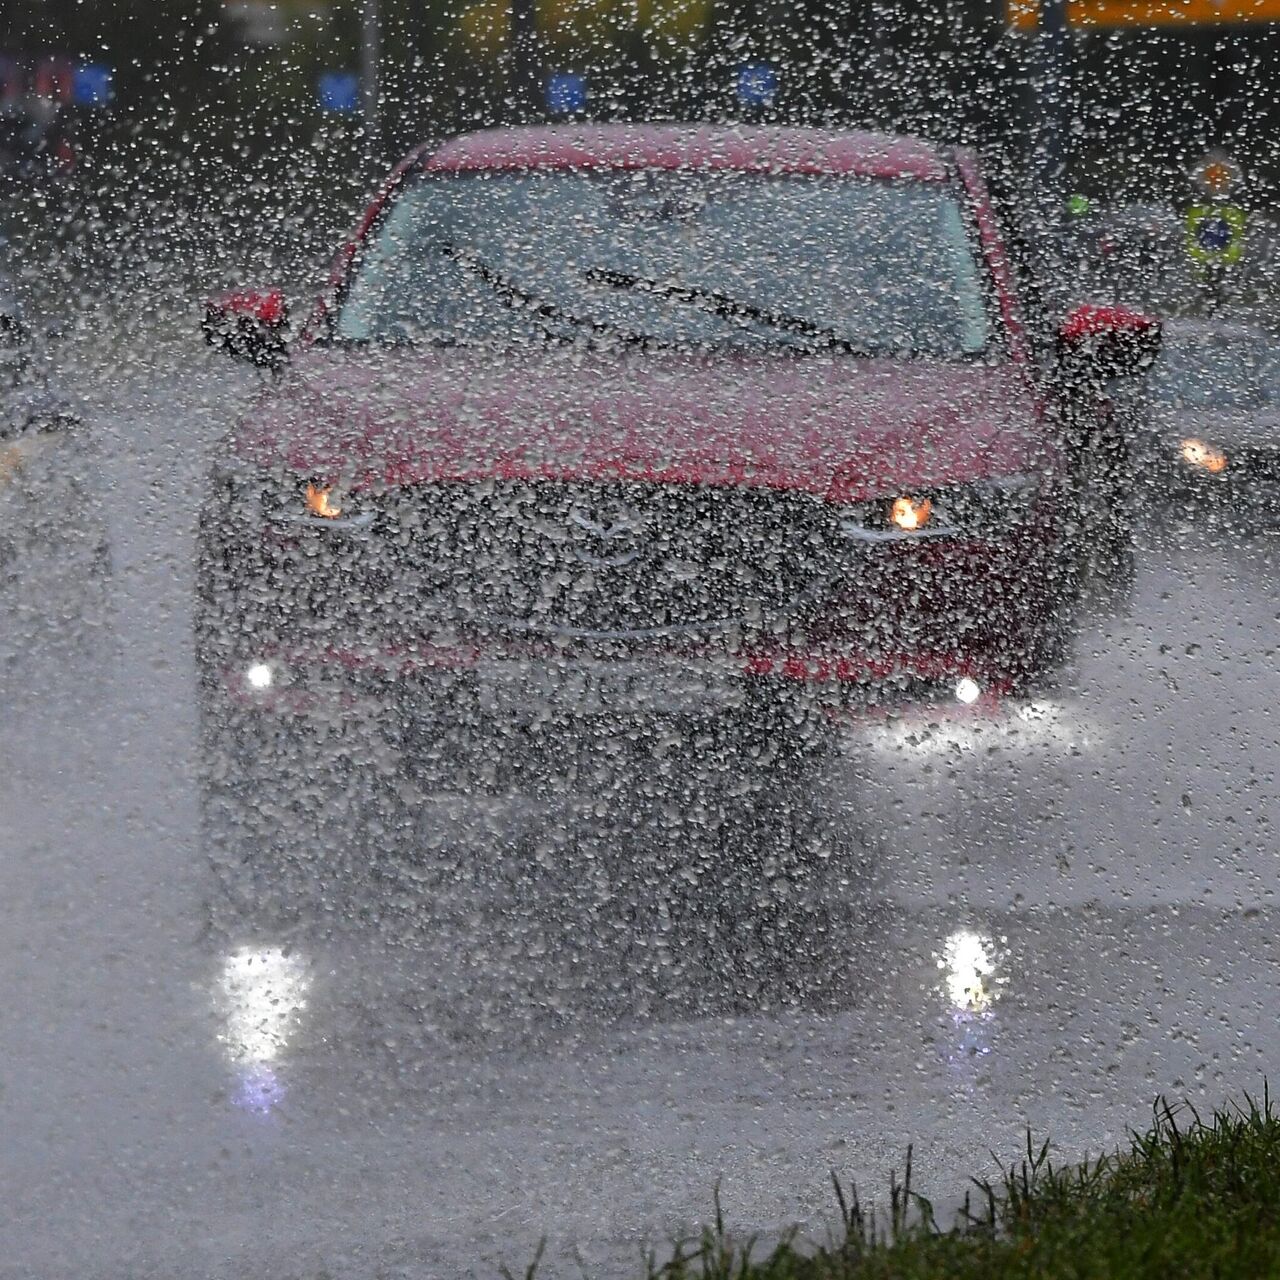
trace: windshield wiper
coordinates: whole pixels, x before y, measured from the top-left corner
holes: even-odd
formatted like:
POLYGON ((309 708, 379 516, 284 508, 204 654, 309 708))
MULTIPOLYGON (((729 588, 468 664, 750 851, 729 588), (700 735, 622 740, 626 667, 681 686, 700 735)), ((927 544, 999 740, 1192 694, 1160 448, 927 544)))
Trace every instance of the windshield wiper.
MULTIPOLYGON (((629 345, 648 347, 660 344, 660 340, 648 335, 633 332, 611 324, 578 316, 538 297, 509 280, 476 255, 458 246, 445 245, 442 252, 489 287, 504 305, 512 309, 527 313, 536 321, 564 324, 609 337, 629 345)), ((539 327, 554 341, 564 343, 570 340, 548 327, 549 323, 540 323, 539 327)))
POLYGON ((583 273, 586 280, 616 289, 649 294, 663 299, 687 303, 713 315, 729 318, 752 320, 780 330, 819 340, 823 346, 859 356, 875 356, 877 352, 852 342, 835 331, 811 320, 782 311, 764 308, 711 289, 661 281, 607 268, 591 267, 583 273))

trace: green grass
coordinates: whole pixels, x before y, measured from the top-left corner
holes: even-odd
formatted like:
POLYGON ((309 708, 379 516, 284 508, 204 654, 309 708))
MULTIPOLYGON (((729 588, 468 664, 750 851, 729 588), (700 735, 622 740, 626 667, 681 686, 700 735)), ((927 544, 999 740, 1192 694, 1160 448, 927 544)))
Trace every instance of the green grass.
POLYGON ((1150 1131, 1132 1134, 1128 1148, 1079 1165, 1055 1167, 1048 1147, 1028 1140, 1026 1152, 993 1183, 975 1179, 966 1207, 952 1227, 939 1226, 931 1204, 913 1187, 910 1151, 904 1181, 893 1180, 887 1220, 877 1221, 833 1175, 840 1226, 824 1246, 791 1235, 767 1253, 726 1231, 717 1193, 715 1223, 699 1240, 682 1242, 665 1262, 653 1256, 647 1266, 649 1280, 945 1280, 956 1278, 1052 1277, 1061 1280, 1089 1277, 1166 1280, 1183 1277, 1253 1280, 1280 1275, 1280 1126, 1265 1088, 1261 1102, 1250 1098, 1205 1120, 1188 1103, 1176 1108, 1159 1101, 1150 1131))

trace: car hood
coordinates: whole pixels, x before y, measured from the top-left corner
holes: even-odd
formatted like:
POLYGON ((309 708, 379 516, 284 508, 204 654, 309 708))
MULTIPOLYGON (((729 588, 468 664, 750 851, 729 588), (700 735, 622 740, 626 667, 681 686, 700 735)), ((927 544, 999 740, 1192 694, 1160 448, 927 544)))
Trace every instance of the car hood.
POLYGON ((1049 463, 1030 384, 1019 367, 836 356, 739 358, 638 354, 615 358, 561 351, 512 356, 458 349, 367 352, 316 348, 301 354, 280 383, 266 391, 235 429, 233 450, 244 461, 362 487, 439 481, 525 478, 611 480, 789 488, 836 500, 1041 469, 1049 463))

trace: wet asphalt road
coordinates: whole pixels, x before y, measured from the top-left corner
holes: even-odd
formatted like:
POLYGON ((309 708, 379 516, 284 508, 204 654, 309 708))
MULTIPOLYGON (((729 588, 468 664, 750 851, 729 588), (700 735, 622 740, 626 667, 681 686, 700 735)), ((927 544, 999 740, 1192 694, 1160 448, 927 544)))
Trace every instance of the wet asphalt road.
MULTIPOLYGON (((1118 1141, 1160 1092, 1208 1105, 1260 1084, 1280 1048, 1276 978, 1276 591, 1280 538, 1242 538, 1195 526, 1142 535, 1132 587, 1085 618, 1063 689, 1039 702, 848 726, 837 754, 787 819, 734 828, 741 838, 812 852, 822 904, 773 939, 746 932, 699 946, 696 917, 632 938, 617 920, 544 903, 486 870, 523 844, 528 810, 492 805, 431 818, 456 836, 474 888, 444 904, 408 877, 320 926, 277 936, 220 917, 197 831, 189 621, 192 535, 205 447, 253 381, 206 359, 192 343, 131 360, 77 347, 87 405, 101 434, 115 557, 116 613, 86 659, 49 656, 36 632, 6 677, 0 731, 0 946, 7 991, 0 1005, 0 1276, 485 1276, 525 1263, 545 1233, 548 1275, 578 1274, 573 1250, 606 1275, 636 1274, 640 1249, 706 1219, 717 1179, 732 1224, 763 1232, 796 1221, 819 1233, 830 1220, 829 1169, 878 1188, 914 1141, 919 1187, 941 1204, 955 1203, 970 1172, 991 1172, 989 1150, 1015 1157, 1028 1124, 1069 1157, 1118 1141)), ((594 860, 643 855, 645 838, 607 803, 561 807, 542 852, 572 846, 588 885, 594 860)), ((701 850, 698 826, 666 823, 661 838, 701 850)))

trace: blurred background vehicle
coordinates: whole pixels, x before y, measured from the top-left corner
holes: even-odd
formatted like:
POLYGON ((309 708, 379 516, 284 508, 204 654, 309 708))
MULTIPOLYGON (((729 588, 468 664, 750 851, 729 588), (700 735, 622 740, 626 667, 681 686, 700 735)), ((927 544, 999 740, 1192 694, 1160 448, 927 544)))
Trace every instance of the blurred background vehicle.
POLYGON ((1245 320, 1179 318, 1164 322, 1165 341, 1160 360, 1143 382, 1132 389, 1121 412, 1132 423, 1134 474, 1145 496, 1181 511, 1190 497, 1224 503, 1248 520, 1280 520, 1280 343, 1274 330, 1245 320))
POLYGON ((49 371, 49 331, 36 332, 19 303, 17 285, 7 270, 8 244, 0 238, 0 619, 0 658, 13 656, 13 646, 70 639, 77 645, 89 642, 108 607, 110 556, 103 492, 94 433, 49 371))

